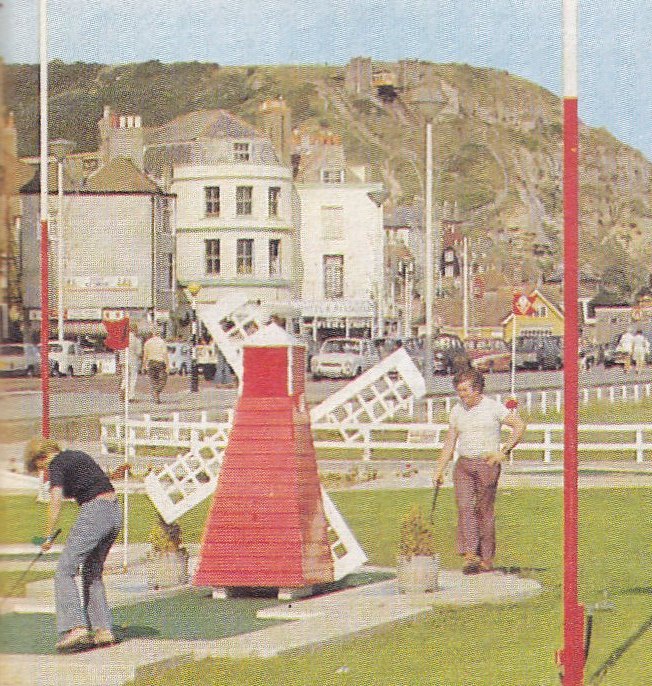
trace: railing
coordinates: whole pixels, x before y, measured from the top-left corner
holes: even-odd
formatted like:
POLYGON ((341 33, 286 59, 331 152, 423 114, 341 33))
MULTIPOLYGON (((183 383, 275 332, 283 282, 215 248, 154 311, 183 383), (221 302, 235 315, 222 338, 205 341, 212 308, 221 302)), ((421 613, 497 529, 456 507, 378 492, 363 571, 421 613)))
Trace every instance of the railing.
MULTIPOLYGON (((607 401, 612 404, 619 402, 639 402, 645 398, 652 398, 652 383, 609 385, 580 389, 580 402, 585 405, 594 401, 598 402, 607 401)), ((557 413, 561 412, 563 405, 563 391, 559 389, 517 391, 516 395, 521 409, 528 413, 539 410, 544 415, 554 409, 557 413)), ((426 403, 426 415, 429 422, 433 422, 439 406, 448 415, 455 400, 455 396, 451 395, 438 398, 427 398, 426 403)), ((492 394, 494 398, 500 402, 508 398, 510 394, 506 392, 501 394, 492 394)))
MULTIPOLYGON (((350 438, 343 437, 335 423, 316 423, 312 426, 316 449, 359 450, 364 460, 374 459, 374 452, 381 450, 412 451, 438 451, 442 446, 442 436, 449 426, 443 423, 372 423, 346 424, 355 431, 350 438)), ((138 448, 165 447, 170 448, 170 457, 175 457, 199 446, 211 436, 213 446, 226 446, 230 426, 230 422, 209 422, 204 412, 199 422, 180 421, 177 414, 167 421, 153 420, 147 415, 141 420, 129 419, 129 448, 132 460, 136 459, 138 448)), ((646 453, 652 453, 652 423, 642 424, 583 424, 579 426, 578 453, 607 452, 632 453, 637 463, 644 462, 646 453), (588 439, 594 434, 601 434, 595 442, 588 439)), ((552 463, 554 454, 563 452, 563 424, 536 423, 528 425, 525 441, 516 448, 515 453, 533 452, 541 454, 544 463, 552 463)), ((124 444, 124 423, 121 417, 102 418, 101 429, 101 445, 103 455, 111 455, 110 448, 121 449, 124 444)))

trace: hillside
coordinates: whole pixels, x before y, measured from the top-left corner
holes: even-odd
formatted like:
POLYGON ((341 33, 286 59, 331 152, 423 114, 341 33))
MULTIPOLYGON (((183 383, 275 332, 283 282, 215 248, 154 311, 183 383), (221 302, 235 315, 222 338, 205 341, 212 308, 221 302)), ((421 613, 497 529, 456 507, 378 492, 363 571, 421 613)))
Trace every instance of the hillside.
MULTIPOLYGON (((425 118, 430 116, 434 123, 436 198, 456 210, 498 274, 518 268, 522 277, 534 280, 560 262, 562 214, 561 169, 561 100, 543 88, 505 72, 454 64, 435 64, 413 61, 389 64, 373 63, 374 74, 385 70, 397 96, 390 101, 379 98, 377 89, 351 79, 351 68, 335 66, 223 67, 214 64, 184 63, 164 65, 157 61, 117 66, 78 63, 68 65, 54 61, 50 70, 50 136, 76 140, 78 151, 97 149, 97 123, 105 104, 120 112, 142 114, 144 126, 158 125, 190 110, 226 108, 255 124, 259 105, 266 99, 282 96, 292 109, 293 125, 309 132, 326 129, 341 136, 350 164, 368 164, 372 178, 382 180, 390 193, 388 208, 417 201, 423 195, 425 118)), ((603 130, 581 127, 581 251, 583 268, 602 278, 605 289, 628 296, 647 282, 652 258, 651 164, 644 156, 603 130)), ((38 67, 33 65, 8 65, 6 74, 7 106, 15 113, 19 136, 19 155, 36 154, 38 141, 38 67)))

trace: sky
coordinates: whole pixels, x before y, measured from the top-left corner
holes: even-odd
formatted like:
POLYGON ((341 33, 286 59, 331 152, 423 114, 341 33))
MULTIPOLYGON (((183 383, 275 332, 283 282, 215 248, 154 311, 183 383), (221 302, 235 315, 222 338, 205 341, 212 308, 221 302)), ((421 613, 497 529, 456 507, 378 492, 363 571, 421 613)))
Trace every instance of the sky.
MULTIPOLYGON (((225 65, 325 63, 344 64, 353 56, 369 56, 378 61, 412 58, 438 62, 461 62, 477 66, 505 69, 561 94, 561 0, 131 0, 48 0, 49 59, 115 64, 150 60, 214 62, 225 65)), ((579 105, 581 118, 587 124, 605 128, 652 159, 652 51, 649 46, 652 29, 652 0, 579 0, 579 105)), ((0 13, 2 55, 7 63, 38 63, 38 0, 4 0, 0 13)))

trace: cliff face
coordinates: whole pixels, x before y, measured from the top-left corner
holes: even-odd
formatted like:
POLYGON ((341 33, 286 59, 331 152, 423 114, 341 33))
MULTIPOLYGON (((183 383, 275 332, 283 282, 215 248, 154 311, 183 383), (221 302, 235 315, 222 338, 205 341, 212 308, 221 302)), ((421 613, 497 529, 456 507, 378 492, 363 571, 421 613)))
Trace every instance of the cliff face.
MULTIPOLYGON (((388 208, 421 202, 425 178, 424 135, 426 118, 433 120, 435 200, 463 222, 467 234, 477 240, 488 263, 498 272, 510 271, 514 278, 536 279, 561 260, 562 196, 562 142, 561 101, 547 90, 505 72, 452 64, 441 65, 409 60, 389 64, 358 58, 346 66, 228 67, 199 63, 165 65, 155 62, 119 66, 51 64, 51 136, 77 140, 77 151, 97 149, 97 124, 105 104, 125 113, 142 114, 144 126, 158 125, 184 112, 218 107, 227 109, 257 124, 262 101, 281 96, 291 109, 293 126, 306 136, 329 131, 343 140, 349 165, 367 164, 373 179, 383 180, 389 193, 388 208)), ((581 126, 581 256, 584 269, 605 277, 604 285, 624 293, 633 292, 647 281, 652 261, 651 163, 640 153, 618 141, 606 131, 581 126)), ((7 67, 7 106, 15 112, 21 155, 36 154, 38 130, 37 66, 16 65, 7 67)))

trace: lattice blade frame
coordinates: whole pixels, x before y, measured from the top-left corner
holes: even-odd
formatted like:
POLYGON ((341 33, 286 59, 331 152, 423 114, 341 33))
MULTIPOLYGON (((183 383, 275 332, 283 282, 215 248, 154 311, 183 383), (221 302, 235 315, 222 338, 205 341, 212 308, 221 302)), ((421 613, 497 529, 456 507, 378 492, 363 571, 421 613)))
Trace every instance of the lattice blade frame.
POLYGON ((323 423, 334 423, 345 441, 355 441, 362 438, 360 431, 355 429, 347 429, 346 425, 354 423, 378 423, 394 417, 398 410, 407 409, 412 401, 425 395, 425 382, 420 372, 405 350, 400 348, 376 365, 337 391, 311 410, 311 420, 312 424, 323 423))

